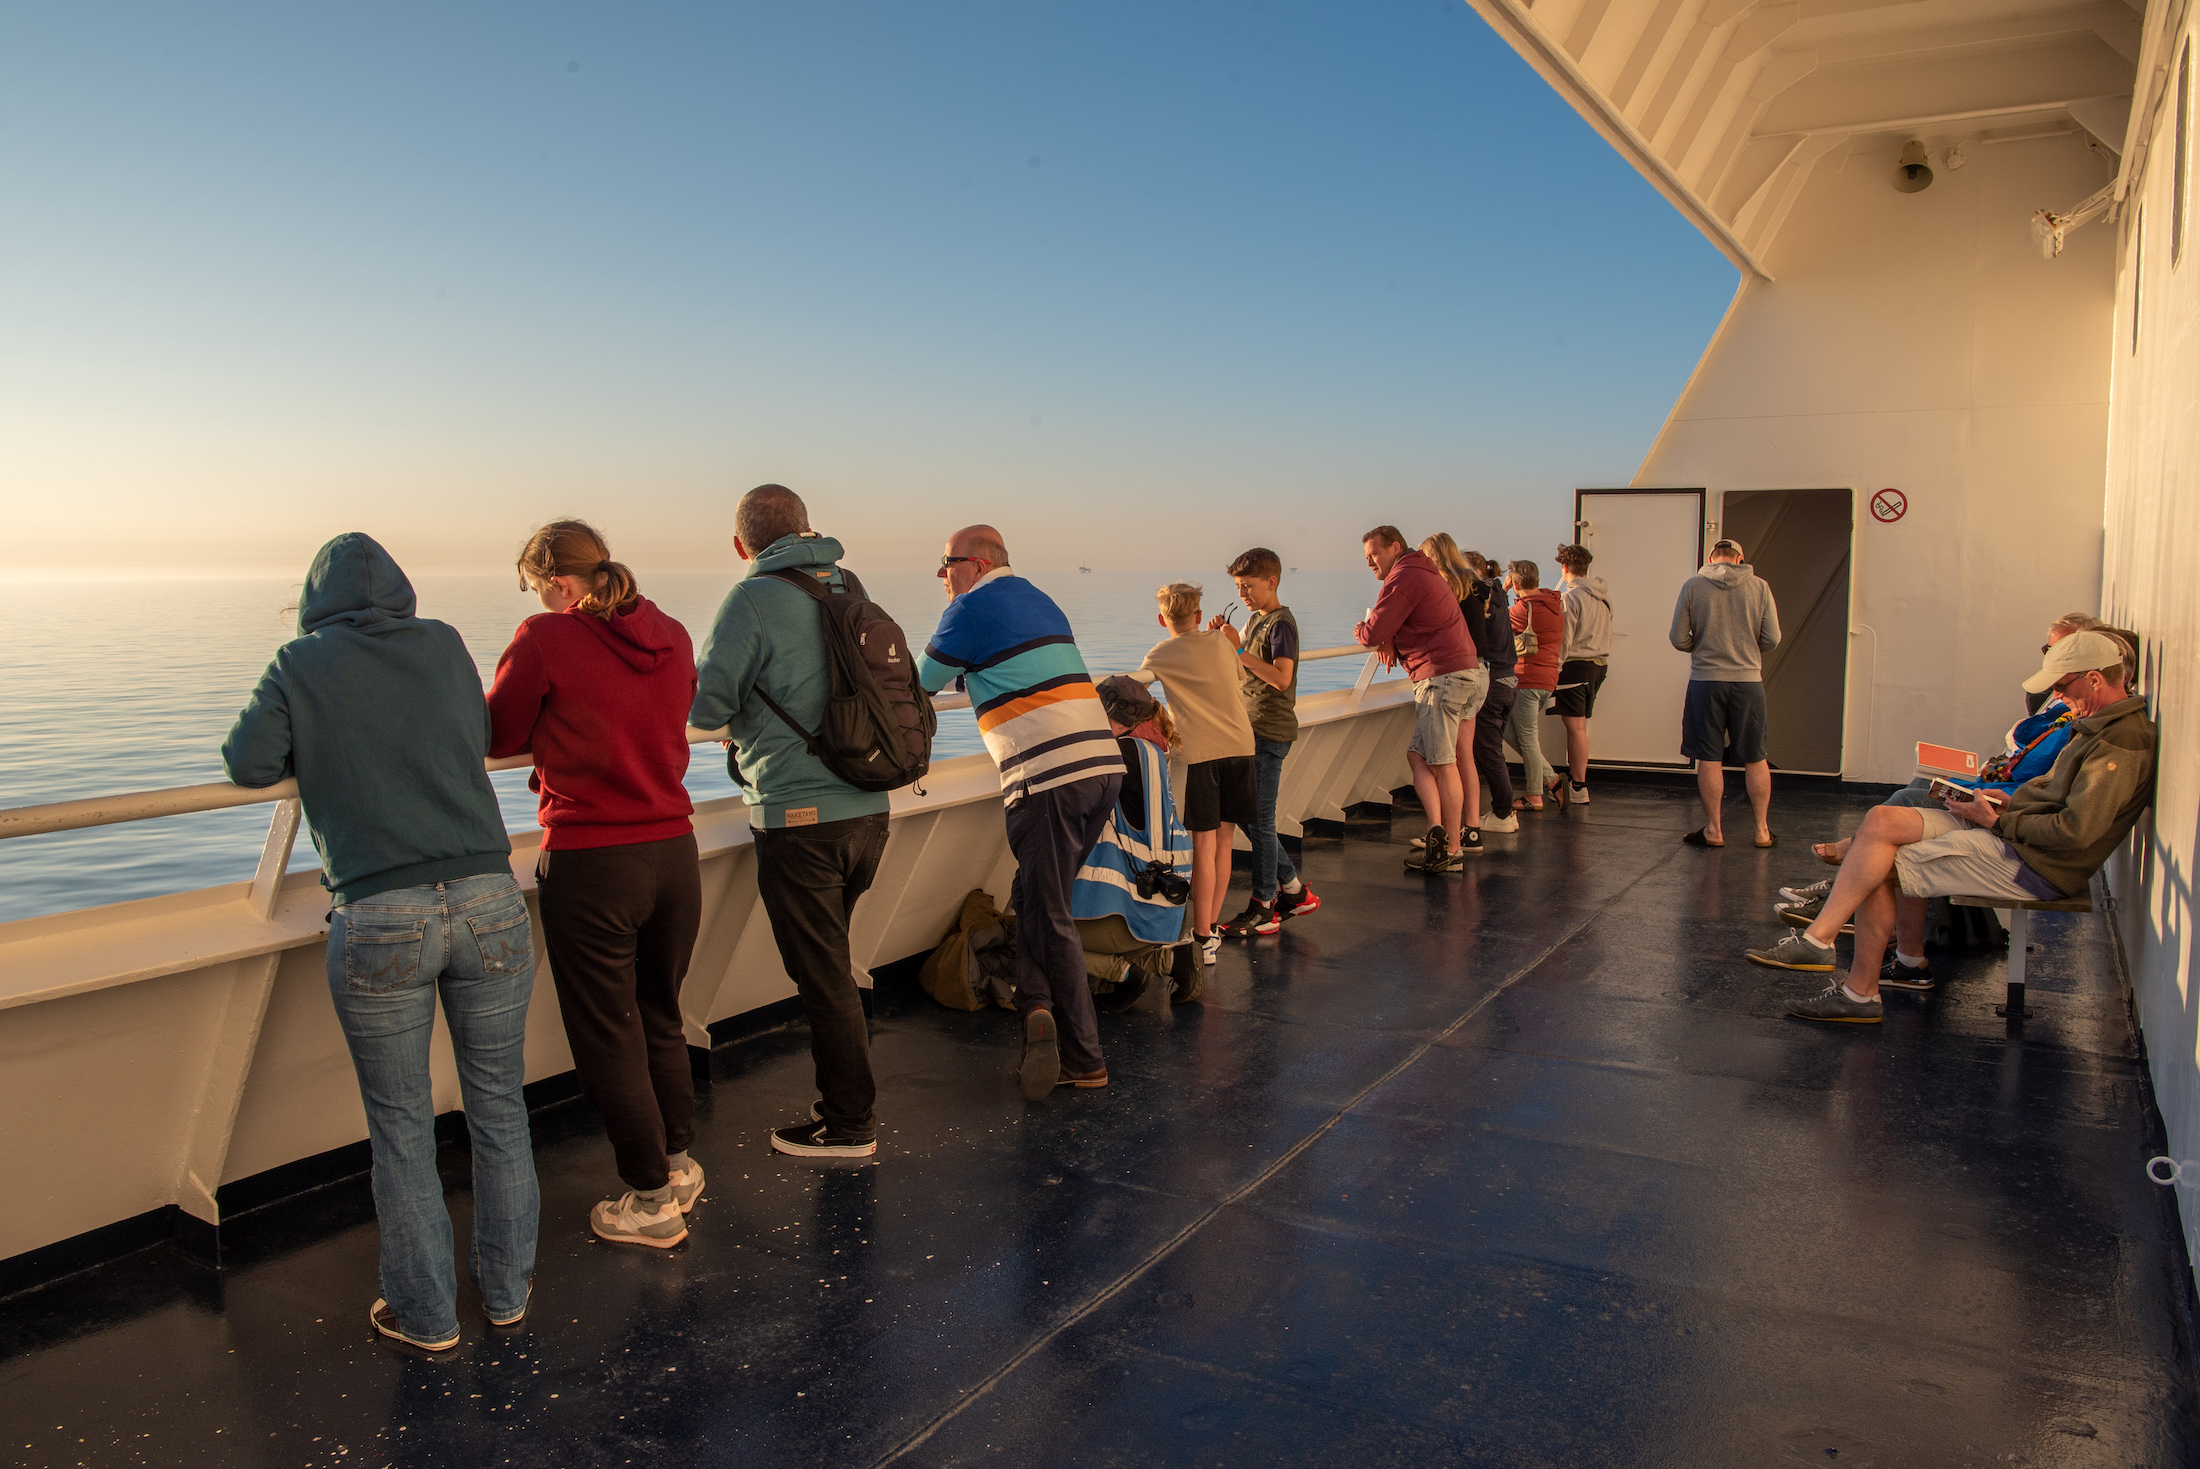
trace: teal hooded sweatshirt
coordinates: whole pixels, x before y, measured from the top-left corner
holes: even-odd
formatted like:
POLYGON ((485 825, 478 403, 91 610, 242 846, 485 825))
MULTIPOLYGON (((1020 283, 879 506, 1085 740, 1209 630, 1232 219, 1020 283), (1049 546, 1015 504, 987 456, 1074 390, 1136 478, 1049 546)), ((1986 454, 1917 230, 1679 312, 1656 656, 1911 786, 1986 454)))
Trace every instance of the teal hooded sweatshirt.
POLYGON ((887 794, 861 791, 835 777, 754 691, 758 686, 813 733, 823 724, 830 692, 830 674, 818 607, 810 594, 771 575, 782 570, 802 570, 834 586, 842 585, 840 542, 811 532, 783 537, 762 551, 722 603, 697 666, 697 693, 688 722, 703 731, 727 726, 739 775, 745 783, 754 823, 766 829, 820 824, 888 811, 887 794))
POLYGON ((221 748, 230 780, 254 789, 297 777, 306 821, 336 906, 399 889, 509 871, 510 842, 483 764, 489 742, 489 717, 480 675, 457 630, 444 623, 415 616, 416 594, 385 548, 363 533, 348 533, 328 542, 314 557, 300 601, 297 638, 285 644, 270 664, 221 748))

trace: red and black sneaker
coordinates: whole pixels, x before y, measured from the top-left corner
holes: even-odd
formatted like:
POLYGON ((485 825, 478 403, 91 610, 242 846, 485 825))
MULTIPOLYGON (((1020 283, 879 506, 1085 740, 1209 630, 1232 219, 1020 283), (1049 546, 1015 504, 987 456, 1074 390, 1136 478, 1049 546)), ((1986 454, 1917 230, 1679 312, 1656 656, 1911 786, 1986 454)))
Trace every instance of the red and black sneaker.
POLYGON ((1279 891, 1275 901, 1275 911, 1278 919, 1289 919, 1310 913, 1321 907, 1321 900, 1309 884, 1302 884, 1300 891, 1295 895, 1288 892, 1279 891))
POLYGON ((1274 904, 1263 904, 1256 899, 1250 901, 1242 912, 1219 927, 1216 931, 1225 938, 1241 939, 1263 934, 1271 934, 1280 930, 1281 920, 1274 904))

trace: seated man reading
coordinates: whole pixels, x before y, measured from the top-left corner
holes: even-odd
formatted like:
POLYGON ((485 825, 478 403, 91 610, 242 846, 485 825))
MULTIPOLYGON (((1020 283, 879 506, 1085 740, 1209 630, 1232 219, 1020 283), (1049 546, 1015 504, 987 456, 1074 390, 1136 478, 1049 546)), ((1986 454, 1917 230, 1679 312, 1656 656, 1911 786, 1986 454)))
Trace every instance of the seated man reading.
POLYGON ((2082 896, 2094 874, 2127 835, 2151 798, 2157 735, 2142 700, 2128 694, 2125 650, 2116 639, 2089 629, 2053 643, 2025 690, 2058 694, 2077 717, 2073 734, 2050 770, 1997 802, 1990 792, 1948 803, 1943 811, 1883 805, 1867 813, 1820 913, 1807 927, 1768 949, 1747 951, 1750 961, 1770 967, 1826 974, 1836 970, 1834 942, 1853 916, 1856 942, 1847 979, 1787 1007, 1799 1019, 1876 1024, 1882 1019, 1881 964, 1895 925, 1897 899, 1965 895, 2025 902, 2082 896))
POLYGON ((1076 874, 1071 891, 1071 909, 1086 959, 1088 980, 1101 1008, 1119 1012, 1135 1003, 1156 979, 1168 979, 1175 1004, 1197 999, 1203 975, 1188 935, 1189 872, 1193 853, 1192 837, 1178 818, 1169 782, 1167 753, 1177 740, 1172 715, 1134 678, 1118 674, 1097 684, 1102 706, 1117 741, 1126 772, 1120 796, 1099 839, 1076 874), (1150 870, 1157 866, 1176 878, 1172 883, 1150 870))

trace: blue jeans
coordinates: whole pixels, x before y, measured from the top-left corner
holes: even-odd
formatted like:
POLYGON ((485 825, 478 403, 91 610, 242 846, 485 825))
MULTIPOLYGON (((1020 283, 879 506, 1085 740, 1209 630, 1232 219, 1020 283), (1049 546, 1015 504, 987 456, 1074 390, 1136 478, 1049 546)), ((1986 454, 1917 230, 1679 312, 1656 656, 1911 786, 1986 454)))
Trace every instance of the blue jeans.
POLYGON ((1276 812, 1282 768, 1292 743, 1256 737, 1254 759, 1256 782, 1256 821, 1246 829, 1253 856, 1252 897, 1267 903, 1275 898, 1281 885, 1297 880, 1296 868, 1281 844, 1276 829, 1276 812))
POLYGON ((1531 798, 1540 799, 1555 773, 1540 748, 1540 720, 1555 699, 1555 691, 1520 688, 1509 717, 1509 727, 1514 746, 1522 757, 1525 794, 1531 798))
POLYGON ((510 875, 496 874, 380 893, 334 910, 327 952, 328 984, 356 1069, 371 1139, 373 1192, 380 1231, 380 1289, 406 1333, 427 1340, 449 1336, 457 1327, 452 1228, 439 1174, 429 1056, 438 993, 450 1029, 472 1146, 474 1217, 468 1266, 490 1316, 507 1316, 524 1308, 537 1249, 539 1195, 523 1095, 525 1029, 535 970, 531 928, 522 894, 510 875))

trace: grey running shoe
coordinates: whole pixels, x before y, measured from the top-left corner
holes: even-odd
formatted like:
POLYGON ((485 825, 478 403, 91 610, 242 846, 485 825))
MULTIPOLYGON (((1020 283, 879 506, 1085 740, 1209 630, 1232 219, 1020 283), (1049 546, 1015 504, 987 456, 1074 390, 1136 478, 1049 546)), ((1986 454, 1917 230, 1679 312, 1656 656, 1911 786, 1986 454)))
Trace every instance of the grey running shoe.
POLYGON ((705 1174, 700 1163, 690 1158, 687 1168, 670 1172, 668 1178, 675 1200, 683 1214, 691 1213, 704 1188, 705 1174))
POLYGON ((1832 972, 1836 966, 1836 950, 1831 947, 1821 948, 1814 944, 1803 934, 1799 932, 1784 937, 1778 944, 1766 949, 1753 949, 1745 952, 1749 961, 1766 967, 1807 972, 1832 972))
POLYGON ((1804 1019, 1829 1022, 1875 1024, 1882 1022, 1883 1005, 1878 997, 1863 1002, 1850 998, 1843 984, 1835 983, 1813 997, 1790 1001, 1786 1009, 1790 1015, 1804 1019))
POLYGON ((1781 899, 1787 903, 1804 903, 1823 900, 1830 893, 1835 880, 1830 878, 1806 886, 1798 887, 1784 887, 1779 890, 1781 899))
POLYGON ((591 1211, 591 1228, 598 1237, 614 1243, 629 1243, 662 1249, 674 1246, 686 1239, 688 1234, 686 1219, 675 1199, 669 1195, 662 1201, 642 1200, 635 1191, 630 1190, 617 1200, 598 1202, 591 1211))
POLYGON ((1929 991, 1936 987, 1936 982, 1929 963, 1913 967, 1902 964, 1891 952, 1885 960, 1880 973, 1880 986, 1913 991, 1929 991))
POLYGON ((1024 1044, 1019 1070, 1022 1094, 1027 1101, 1038 1102, 1050 1096, 1059 1079, 1061 1069, 1054 1021, 1050 1011, 1035 1008, 1024 1015, 1024 1044))
POLYGON ((399 1325, 394 1311, 385 1300, 377 1298, 370 1309, 370 1321, 379 1334, 386 1338, 432 1352, 446 1351, 455 1346, 461 1338, 455 1326, 446 1338, 427 1339, 410 1335, 399 1325))
MULTIPOLYGON (((1806 928, 1816 921, 1823 909, 1824 898, 1802 903, 1775 906, 1775 913, 1783 921, 1796 928, 1806 928)), ((1855 932, 1853 922, 1842 924, 1840 931, 1841 936, 1853 936, 1855 932)))

